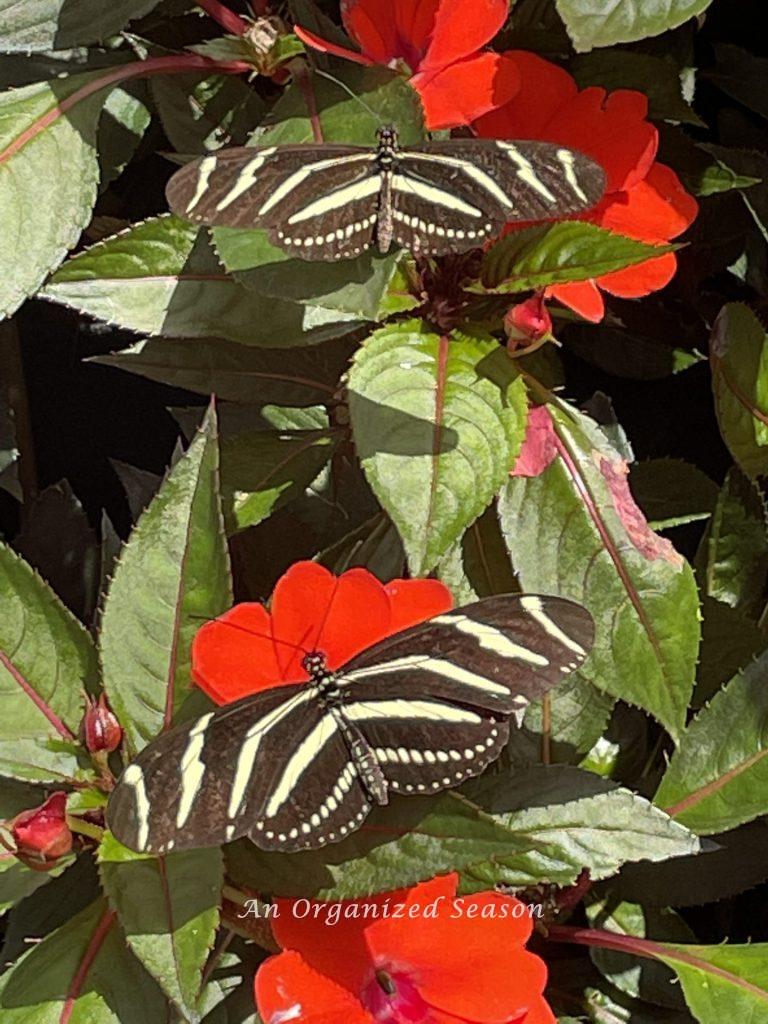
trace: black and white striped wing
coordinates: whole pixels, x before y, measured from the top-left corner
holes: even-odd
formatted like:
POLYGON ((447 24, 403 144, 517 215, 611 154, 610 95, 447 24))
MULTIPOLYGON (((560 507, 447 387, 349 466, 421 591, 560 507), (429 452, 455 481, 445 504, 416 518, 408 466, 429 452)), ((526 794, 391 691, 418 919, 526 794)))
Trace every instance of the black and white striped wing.
POLYGON ((124 845, 141 852, 164 853, 181 849, 219 845, 245 835, 259 819, 265 793, 276 788, 287 754, 301 737, 315 730, 319 716, 312 687, 301 684, 270 689, 209 712, 195 721, 183 723, 152 741, 124 771, 109 801, 106 823, 124 845))
POLYGON ((172 212, 195 223, 267 230, 271 241, 292 255, 303 258, 333 260, 355 256, 370 246, 375 234, 381 178, 374 149, 350 146, 301 144, 270 147, 233 147, 194 161, 172 175, 165 192, 172 212))
POLYGON ((530 702, 538 699, 583 663, 593 645, 594 623, 588 611, 580 605, 562 598, 531 595, 504 595, 484 599, 440 615, 377 644, 350 661, 338 683, 350 700, 384 698, 393 693, 403 696, 415 694, 477 709, 499 716, 522 715, 530 702))
POLYGON ((470 249, 497 235, 507 222, 534 221, 566 217, 589 209, 599 201, 605 188, 605 175, 600 166, 581 153, 548 142, 465 139, 429 143, 401 151, 397 170, 392 179, 392 212, 395 241, 415 253, 438 255, 470 249))
POLYGON ((390 791, 402 795, 431 794, 460 785, 469 778, 480 774, 500 755, 510 735, 507 717, 410 694, 379 699, 368 697, 363 684, 343 711, 362 732, 373 752, 390 791))

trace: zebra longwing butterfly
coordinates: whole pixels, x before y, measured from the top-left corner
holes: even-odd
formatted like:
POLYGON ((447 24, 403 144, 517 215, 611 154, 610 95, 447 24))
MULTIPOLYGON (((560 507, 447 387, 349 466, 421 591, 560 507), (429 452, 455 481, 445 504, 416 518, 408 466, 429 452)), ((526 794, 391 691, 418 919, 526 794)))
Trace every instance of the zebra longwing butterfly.
POLYGON ((218 845, 246 835, 261 849, 288 851, 315 848, 338 841, 360 827, 374 805, 386 805, 390 794, 433 794, 481 773, 500 753, 508 738, 510 716, 520 721, 526 707, 582 663, 593 644, 593 622, 586 609, 565 599, 527 595, 490 597, 437 616, 369 647, 335 674, 327 670, 322 652, 307 653, 303 663, 311 677, 308 683, 278 686, 246 697, 175 728, 153 741, 124 772, 110 798, 107 815, 108 826, 122 843, 137 851, 156 853, 218 845))
POLYGON ((600 166, 579 152, 546 142, 463 139, 432 142, 400 150, 394 128, 380 129, 377 148, 329 144, 309 144, 230 148, 199 159, 172 175, 166 193, 172 211, 193 222, 242 228, 266 228, 271 241, 289 254, 306 259, 331 260, 354 257, 374 244, 386 254, 393 242, 421 255, 438 255, 467 251, 498 234, 506 222, 550 219, 578 213, 595 205, 603 194, 606 179, 600 166))

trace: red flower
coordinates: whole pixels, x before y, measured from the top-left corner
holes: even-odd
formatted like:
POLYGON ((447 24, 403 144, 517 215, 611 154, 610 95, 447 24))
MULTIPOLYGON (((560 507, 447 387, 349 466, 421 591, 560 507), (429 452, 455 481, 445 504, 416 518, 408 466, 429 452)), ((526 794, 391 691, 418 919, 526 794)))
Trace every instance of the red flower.
POLYGON ((335 670, 375 642, 452 608, 451 592, 437 580, 394 580, 385 586, 366 569, 354 568, 337 577, 317 563, 304 561, 295 563, 279 580, 272 595, 270 610, 257 603, 241 603, 217 619, 204 625, 195 636, 192 651, 192 672, 196 683, 215 701, 222 705, 259 690, 286 683, 301 682, 309 678, 301 663, 304 653, 320 650, 325 656, 328 667, 335 670))
POLYGON ((519 75, 515 62, 483 48, 504 25, 508 14, 508 0, 342 0, 342 17, 347 33, 362 48, 360 53, 328 42, 296 25, 296 34, 310 47, 367 65, 380 64, 394 66, 404 62, 412 74, 411 83, 420 95, 425 111, 427 127, 432 130, 466 124, 512 99, 519 86, 519 75))
POLYGON ((255 982, 256 1003, 265 1024, 291 1021, 300 1024, 473 1024, 554 1024, 554 1017, 542 994, 547 979, 545 962, 524 948, 533 928, 527 907, 515 898, 492 891, 457 900, 457 875, 448 875, 398 892, 334 904, 279 900, 272 930, 283 951, 260 965, 255 982), (385 906, 391 914, 396 905, 402 905, 402 917, 386 916, 385 906))
POLYGON ((37 870, 47 870, 56 860, 70 852, 74 839, 66 821, 66 807, 67 795, 63 792, 55 792, 41 806, 22 812, 9 822, 7 827, 13 839, 16 855, 28 866, 37 870))
MULTIPOLYGON (((603 88, 592 87, 580 91, 569 73, 532 53, 513 51, 504 55, 518 66, 522 87, 505 106, 487 114, 474 124, 478 134, 485 137, 536 139, 555 142, 580 150, 600 163, 608 175, 606 193, 599 205, 582 218, 623 235, 653 244, 666 243, 683 233, 693 221, 699 208, 695 200, 684 190, 674 170, 655 161, 658 142, 657 129, 647 121, 647 97, 633 90, 618 90, 608 94, 603 88)), ((599 322, 605 309, 599 288, 620 297, 635 298, 663 288, 674 276, 677 264, 675 255, 671 253, 593 280, 552 286, 547 292, 586 318, 599 322)))

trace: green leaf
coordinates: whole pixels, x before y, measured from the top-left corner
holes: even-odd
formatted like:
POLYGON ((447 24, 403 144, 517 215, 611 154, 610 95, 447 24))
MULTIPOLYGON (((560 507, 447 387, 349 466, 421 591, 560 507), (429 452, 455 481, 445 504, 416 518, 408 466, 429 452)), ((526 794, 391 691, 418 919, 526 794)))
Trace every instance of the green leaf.
POLYGON ((116 179, 135 154, 152 120, 147 97, 146 83, 137 81, 124 88, 115 88, 107 95, 98 129, 97 145, 101 170, 100 175, 100 186, 102 193, 111 181, 116 179))
POLYGON ((120 31, 128 22, 149 12, 157 5, 158 0, 110 0, 109 4, 98 0, 26 0, 21 4, 13 0, 0 0, 0 51, 24 53, 66 49, 100 41, 120 31))
POLYGON ((526 421, 526 399, 523 381, 503 349, 488 335, 439 336, 421 321, 411 320, 378 330, 359 349, 349 375, 350 411, 356 448, 371 487, 401 533, 412 573, 419 576, 430 571, 469 525, 484 511, 505 479, 522 445, 526 421))
MULTIPOLYGON (((301 87, 296 82, 286 91, 270 113, 275 125, 252 140, 260 145, 314 142, 313 124, 308 115, 305 90, 311 92, 318 110, 324 141, 373 146, 377 129, 383 124, 397 124, 402 144, 409 145, 422 141, 424 132, 420 103, 416 93, 401 76, 385 68, 349 65, 335 72, 333 80, 318 73, 312 74, 301 87)), ((378 319, 400 257, 397 251, 387 256, 365 254, 355 259, 335 263, 296 260, 268 242, 265 232, 217 227, 213 232, 216 249, 224 265, 242 284, 265 296, 283 298, 342 312, 366 319, 378 319)))
POLYGON ((581 221, 563 221, 550 225, 533 227, 511 233, 492 246, 485 256, 482 274, 482 288, 478 286, 468 289, 499 294, 516 293, 562 283, 587 280, 631 266, 673 250, 674 246, 652 246, 581 221))
POLYGON ((721 434, 734 459, 748 476, 755 477, 768 472, 768 344, 765 331, 755 314, 747 307, 738 303, 729 303, 720 311, 713 329, 710 346, 710 359, 717 416, 721 434))
POLYGON ((632 0, 614 0, 608 7, 600 0, 556 0, 557 9, 565 24, 577 52, 589 51, 594 47, 609 46, 619 43, 630 42, 663 33, 702 13, 710 4, 712 0, 644 0, 643 4, 632 0))
POLYGON ((765 602, 763 597, 768 569, 768 534, 766 528, 765 509, 757 486, 734 467, 728 474, 718 498, 707 539, 706 591, 708 595, 755 618, 759 617, 765 602))
POLYGON ((0 221, 4 225, 0 243, 0 317, 11 314, 27 297, 35 293, 49 272, 56 267, 78 240, 89 219, 96 198, 99 169, 96 147, 96 132, 105 97, 105 88, 99 88, 99 82, 107 76, 100 72, 31 84, 0 94, 0 221), (69 108, 64 116, 55 112, 65 100, 69 108))
POLYGON ((75 1024, 142 1024, 166 1021, 166 1002, 160 990, 128 949, 112 914, 102 900, 98 900, 34 945, 0 979, 0 1016, 4 1024, 60 1024, 68 1020, 75 1024))
POLYGON ((702 852, 693 856, 676 858, 661 864, 640 863, 625 865, 617 879, 610 880, 611 894, 652 907, 663 907, 671 905, 682 907, 716 902, 754 887, 768 878, 768 820, 759 819, 737 829, 718 835, 715 843, 702 844, 702 852))
POLYGON ((660 120, 670 120, 704 127, 703 123, 683 97, 681 77, 677 65, 673 60, 638 52, 623 50, 618 60, 615 51, 594 52, 575 58, 568 67, 580 88, 600 86, 609 91, 620 89, 633 89, 643 92, 649 99, 649 118, 660 120))
POLYGON ((0 739, 0 775, 20 781, 34 783, 69 784, 76 780, 81 781, 91 780, 92 774, 88 769, 88 762, 84 752, 76 743, 58 739, 23 736, 5 736, 0 739))
POLYGON ((63 864, 50 871, 34 871, 17 859, 14 854, 4 851, 0 851, 0 915, 4 915, 6 911, 63 872, 70 862, 63 864))
POLYGON ((650 712, 678 740, 683 729, 694 679, 699 638, 698 599, 692 570, 667 540, 652 532, 635 503, 626 481, 628 467, 592 420, 563 403, 549 406, 559 456, 538 478, 511 478, 500 498, 500 519, 523 590, 559 594, 585 604, 597 625, 596 646, 580 673, 600 689, 650 712))
POLYGON ((668 944, 659 944, 658 957, 670 966, 678 975, 687 1004, 700 1024, 721 1024, 725 1020, 760 1022, 768 1013, 768 944, 704 946, 668 944))
POLYGON ((222 337, 244 345, 277 347, 310 344, 344 333, 352 316, 258 296, 240 285, 222 269, 212 249, 206 232, 171 215, 148 219, 77 254, 59 269, 42 293, 47 298, 116 325, 136 331, 179 338, 222 337))
POLYGON ((686 730, 657 791, 654 802, 663 807, 678 820, 701 835, 728 830, 768 812, 768 746, 765 725, 768 708, 768 691, 765 685, 765 673, 768 666, 768 653, 764 653, 738 675, 704 707, 686 730))
POLYGON ((705 77, 737 101, 764 118, 768 118, 768 101, 765 95, 764 83, 768 74, 768 58, 759 57, 745 49, 728 43, 716 43, 714 47, 716 62, 714 68, 705 72, 705 77))
POLYGON ((104 609, 101 642, 104 681, 111 705, 123 725, 130 750, 137 751, 168 725, 190 690, 190 644, 203 619, 219 615, 232 602, 228 560, 219 501, 216 415, 211 410, 185 455, 177 463, 145 512, 119 556, 104 609))
POLYGON ((0 605, 4 609, 0 621, 0 695, 3 711, 0 721, 0 772, 11 773, 17 777, 31 781, 51 781, 70 776, 75 768, 73 741, 77 735, 84 708, 85 691, 94 689, 97 673, 95 649, 87 631, 68 611, 31 567, 6 546, 0 544, 0 605))
POLYGON ((225 517, 229 531, 234 532, 257 524, 304 491, 329 462, 341 438, 341 433, 329 427, 324 408, 290 410, 291 428, 286 424, 279 430, 253 430, 227 438, 222 445, 222 494, 225 517))
POLYGON ((219 905, 223 880, 223 858, 219 848, 189 851, 158 858, 134 854, 107 832, 102 842, 99 853, 100 877, 111 906, 116 912, 130 948, 188 1021, 194 1022, 200 1019, 197 1007, 203 969, 212 946, 219 919, 219 905))
MULTIPOLYGON (((632 997, 674 1009, 684 1008, 685 1004, 673 972, 657 961, 594 946, 590 948, 590 957, 600 972, 621 991, 632 997)), ((645 908, 638 904, 623 902, 617 903, 612 898, 592 902, 586 909, 590 924, 596 928, 603 928, 618 934, 669 941, 687 942, 694 941, 696 936, 678 915, 670 909, 645 908)))
POLYGON ((356 345, 349 339, 335 339, 305 348, 277 349, 250 347, 219 339, 199 339, 192 343, 185 339, 148 338, 114 355, 92 357, 90 361, 112 366, 173 386, 235 402, 268 402, 282 405, 309 406, 331 401, 339 386, 340 378, 356 345))
POLYGON ((230 75, 196 75, 162 75, 153 77, 150 86, 165 133, 177 152, 184 154, 200 154, 217 149, 225 145, 244 145, 253 128, 264 116, 265 104, 254 88, 243 79, 230 75))
POLYGON ((592 774, 564 766, 544 768, 539 766, 520 774, 493 774, 460 793, 450 793, 438 798, 396 799, 390 808, 375 810, 364 828, 333 848, 288 856, 262 853, 250 844, 236 843, 226 848, 228 876, 260 892, 334 900, 359 897, 406 886, 448 871, 460 871, 464 892, 489 889, 498 883, 523 887, 543 882, 570 885, 586 866, 595 880, 614 874, 620 864, 630 860, 661 860, 698 850, 696 838, 638 796, 592 774))
POLYGON ((704 595, 701 606, 703 619, 701 648, 693 706, 700 707, 708 700, 729 680, 767 646, 765 637, 757 623, 741 612, 704 595))
POLYGON ((692 522, 709 519, 718 497, 717 485, 697 467, 678 459, 653 459, 631 465, 630 482, 632 491, 651 528, 657 531, 692 522))

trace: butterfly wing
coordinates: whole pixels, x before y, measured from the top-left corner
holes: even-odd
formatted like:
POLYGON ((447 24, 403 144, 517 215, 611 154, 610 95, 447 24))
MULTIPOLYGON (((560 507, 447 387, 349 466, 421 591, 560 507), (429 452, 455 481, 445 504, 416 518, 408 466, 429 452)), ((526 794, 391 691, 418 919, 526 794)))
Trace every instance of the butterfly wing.
POLYGON ((271 241, 295 257, 332 260, 354 256, 368 248, 374 236, 381 179, 374 150, 352 146, 300 144, 269 147, 234 147, 196 160, 175 173, 168 183, 166 192, 171 211, 194 223, 267 230, 271 241))
POLYGON ((465 139, 428 143, 402 151, 392 185, 394 239, 415 253, 438 255, 470 249, 498 234, 505 223, 542 220, 565 217, 588 210, 598 202, 605 188, 605 176, 601 167, 582 153, 548 142, 465 139))
POLYGON ((357 697, 363 692, 370 699, 392 695, 428 697, 483 710, 501 717, 523 712, 531 700, 536 700, 583 663, 594 641, 594 622, 584 607, 563 598, 532 595, 504 595, 486 598, 438 616, 383 641, 360 654, 346 666, 339 684, 357 697))

